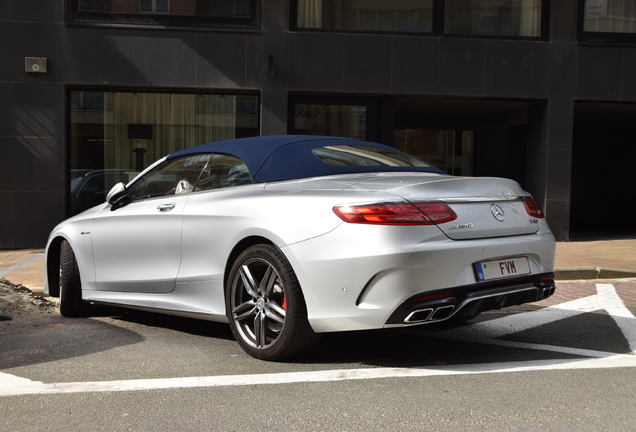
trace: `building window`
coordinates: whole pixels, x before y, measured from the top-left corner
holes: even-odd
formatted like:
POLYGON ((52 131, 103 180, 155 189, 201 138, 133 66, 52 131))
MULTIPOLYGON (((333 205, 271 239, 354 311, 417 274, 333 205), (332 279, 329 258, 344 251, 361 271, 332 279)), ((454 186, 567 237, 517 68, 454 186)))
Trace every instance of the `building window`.
POLYGON ((579 13, 579 40, 583 40, 605 42, 636 42, 636 3, 632 0, 580 0, 579 13))
POLYGON ((288 134, 297 135, 314 135, 346 137, 363 140, 376 141, 377 99, 372 97, 323 94, 291 94, 288 105, 288 134))
POLYGON ((441 35, 482 36, 509 38, 523 38, 544 39, 547 33, 547 0, 397 0, 393 1, 371 0, 294 0, 292 4, 292 29, 301 30, 413 33, 441 35))
POLYGON ((363 105, 338 105, 316 104, 297 104, 295 107, 295 115, 293 121, 293 129, 292 134, 333 136, 346 137, 364 140, 366 137, 366 130, 367 108, 363 105))
POLYGON ((474 131, 464 130, 413 129, 396 129, 395 136, 395 147, 403 152, 414 156, 452 175, 473 176, 474 131))
POLYGON ((297 0, 297 28, 365 31, 430 33, 432 30, 432 8, 433 0, 395 0, 391 1, 365 0, 353 0, 349 1, 335 0, 297 0))
POLYGON ((79 0, 78 7, 79 10, 91 12, 107 12, 111 10, 111 0, 79 0))
POLYGON ((169 13, 169 9, 168 0, 139 0, 139 12, 144 13, 169 13))
POLYGON ((106 192, 117 182, 130 180, 156 160, 182 149, 214 141, 259 135, 259 96, 255 94, 182 94, 81 90, 72 90, 69 97, 71 106, 70 131, 71 154, 70 167, 71 186, 70 191, 71 214, 76 214, 104 201, 106 192))
POLYGON ((626 33, 636 33, 636 2, 629 0, 586 0, 584 7, 584 31, 595 32, 626 33))
POLYGON ((542 4, 541 0, 491 0, 485 1, 463 0, 446 0, 444 14, 445 18, 444 25, 444 33, 458 35, 480 35, 512 37, 541 37, 541 28, 542 4))
POLYGON ((256 27, 257 0, 67 0, 67 19, 74 22, 131 25, 181 26, 226 27, 256 27))

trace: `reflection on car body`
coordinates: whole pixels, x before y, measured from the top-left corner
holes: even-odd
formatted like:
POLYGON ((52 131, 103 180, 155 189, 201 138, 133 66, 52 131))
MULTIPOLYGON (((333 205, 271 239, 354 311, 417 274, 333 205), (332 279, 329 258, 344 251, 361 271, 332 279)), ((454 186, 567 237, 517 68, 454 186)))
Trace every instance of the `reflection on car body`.
POLYGON ((553 294, 554 240, 540 208, 515 181, 497 178, 452 177, 420 160, 384 145, 343 138, 307 136, 270 136, 217 142, 183 150, 157 161, 130 183, 116 185, 103 203, 58 225, 51 233, 46 252, 46 292, 60 298, 61 314, 71 316, 90 314, 90 302, 108 304, 229 323, 241 347, 255 358, 278 360, 304 352, 316 344, 321 333, 471 320, 483 311, 540 300, 553 294))

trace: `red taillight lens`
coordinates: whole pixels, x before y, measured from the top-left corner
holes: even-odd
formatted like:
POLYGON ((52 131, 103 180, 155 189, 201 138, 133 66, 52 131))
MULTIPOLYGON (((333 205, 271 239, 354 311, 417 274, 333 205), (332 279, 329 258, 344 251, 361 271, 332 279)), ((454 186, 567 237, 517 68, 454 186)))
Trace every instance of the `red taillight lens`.
POLYGON ((421 302, 451 297, 454 294, 451 292, 446 292, 444 293, 440 293, 421 297, 415 300, 415 302, 421 302))
POLYGON ((449 222, 457 219, 457 214, 445 203, 422 203, 418 204, 414 204, 420 211, 428 217, 432 224, 439 224, 449 222))
POLYGON ((336 215, 346 222, 351 223, 389 225, 434 225, 452 221, 458 217, 455 213, 446 203, 422 203, 418 204, 402 203, 381 203, 377 204, 350 206, 337 206, 332 209, 336 215))
POLYGON ((538 204, 532 199, 527 199, 523 201, 523 202, 527 212, 529 215, 538 218, 544 218, 545 216, 538 204))

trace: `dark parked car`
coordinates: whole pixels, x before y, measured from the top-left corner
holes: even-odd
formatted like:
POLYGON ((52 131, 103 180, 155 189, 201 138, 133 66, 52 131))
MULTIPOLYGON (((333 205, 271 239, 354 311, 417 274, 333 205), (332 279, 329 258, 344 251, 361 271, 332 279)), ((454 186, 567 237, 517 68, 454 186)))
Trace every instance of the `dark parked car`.
POLYGON ((135 170, 127 169, 112 169, 100 170, 79 169, 71 171, 71 179, 70 188, 72 213, 77 214, 99 204, 104 203, 107 193, 113 185, 121 182, 128 183, 131 178, 130 174, 136 174, 135 170))

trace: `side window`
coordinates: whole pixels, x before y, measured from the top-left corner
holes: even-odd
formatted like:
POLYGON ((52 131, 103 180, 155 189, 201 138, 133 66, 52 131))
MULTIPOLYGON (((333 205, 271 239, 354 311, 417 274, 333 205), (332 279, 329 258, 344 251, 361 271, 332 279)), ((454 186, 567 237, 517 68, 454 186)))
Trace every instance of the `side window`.
POLYGON ((127 191, 133 200, 172 195, 185 194, 192 192, 203 170, 207 165, 211 157, 210 153, 186 156, 181 158, 166 161, 149 172, 132 185, 127 191))
POLYGON ((67 20, 75 22, 90 23, 104 23, 130 26, 146 25, 155 27, 160 26, 238 28, 245 28, 252 29, 258 27, 259 10, 260 6, 259 0, 66 0, 67 20))
POLYGON ((254 183, 246 165, 237 157, 225 154, 214 154, 207 166, 203 171, 197 184, 194 191, 215 189, 254 183))

